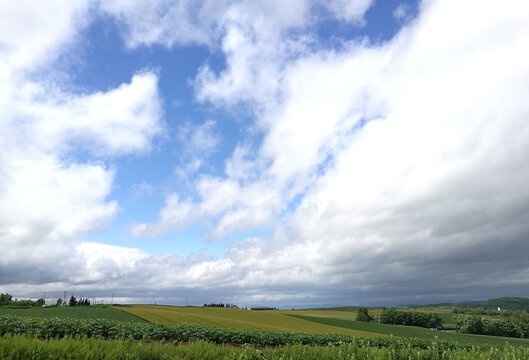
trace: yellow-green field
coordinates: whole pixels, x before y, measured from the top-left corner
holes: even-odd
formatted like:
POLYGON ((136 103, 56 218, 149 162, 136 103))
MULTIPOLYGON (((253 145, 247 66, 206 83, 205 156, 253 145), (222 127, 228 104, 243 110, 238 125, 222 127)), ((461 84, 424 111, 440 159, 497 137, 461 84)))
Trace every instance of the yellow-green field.
MULTIPOLYGON (((328 310, 324 310, 320 309, 314 310, 309 309, 307 310, 280 310, 279 312, 286 314, 295 315, 311 316, 315 317, 330 318, 354 319, 357 315, 357 311, 353 311, 333 310, 332 308, 328 310)), ((384 309, 369 309, 369 314, 375 316, 380 316, 383 310, 384 309)))
POLYGON ((297 310, 285 311, 258 311, 205 307, 185 307, 150 305, 133 305, 135 306, 119 308, 122 310, 154 323, 181 324, 193 324, 208 325, 223 328, 237 328, 249 330, 264 330, 311 333, 331 333, 353 335, 366 337, 381 336, 385 335, 362 331, 347 329, 313 322, 295 318, 287 314, 327 317, 334 317, 338 312, 340 316, 349 316, 342 311, 297 310))

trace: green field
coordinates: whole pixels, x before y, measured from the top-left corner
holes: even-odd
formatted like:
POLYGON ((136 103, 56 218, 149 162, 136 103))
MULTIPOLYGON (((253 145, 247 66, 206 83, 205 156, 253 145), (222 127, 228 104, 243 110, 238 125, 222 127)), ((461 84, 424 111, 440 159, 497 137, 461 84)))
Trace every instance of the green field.
POLYGON ((299 315, 290 315, 292 316, 301 319, 327 325, 346 328, 347 329, 356 330, 408 338, 413 337, 423 339, 429 339, 433 340, 437 338, 444 340, 463 342, 476 345, 488 345, 493 346, 502 345, 507 342, 511 345, 522 346, 529 346, 529 339, 524 339, 477 335, 461 334, 450 332, 432 331, 428 329, 418 327, 397 325, 382 324, 367 322, 360 322, 345 318, 327 318, 299 315))
POLYGON ((395 349, 368 347, 358 344, 343 344, 339 346, 322 346, 290 345, 257 349, 250 346, 235 347, 226 345, 217 345, 201 341, 181 344, 119 340, 87 339, 75 339, 68 337, 60 339, 41 339, 18 335, 8 335, 0 336, 0 358, 4 360, 25 359, 136 359, 186 359, 190 360, 227 359, 251 359, 272 360, 289 359, 294 360, 301 359, 305 360, 336 359, 367 359, 378 360, 401 359, 416 360, 423 359, 452 360, 491 360, 508 359, 512 360, 529 358, 529 349, 525 348, 488 349, 487 351, 465 350, 450 350, 440 351, 433 343, 430 349, 403 348, 395 349))
POLYGON ((126 312, 116 310, 117 307, 101 306, 65 306, 55 307, 57 306, 43 308, 41 307, 8 307, 4 306, 0 308, 0 316, 5 315, 10 315, 37 318, 65 318, 88 319, 102 319, 122 321, 136 321, 145 322, 143 319, 126 312))
POLYGON ((133 306, 119 308, 123 311, 137 316, 154 323, 177 324, 190 324, 216 326, 222 328, 235 328, 249 330, 265 330, 295 332, 314 333, 332 333, 361 336, 364 337, 385 336, 381 334, 376 334, 366 331, 349 329, 311 322, 286 315, 287 311, 256 311, 231 309, 208 307, 185 307, 150 305, 137 305, 133 306))

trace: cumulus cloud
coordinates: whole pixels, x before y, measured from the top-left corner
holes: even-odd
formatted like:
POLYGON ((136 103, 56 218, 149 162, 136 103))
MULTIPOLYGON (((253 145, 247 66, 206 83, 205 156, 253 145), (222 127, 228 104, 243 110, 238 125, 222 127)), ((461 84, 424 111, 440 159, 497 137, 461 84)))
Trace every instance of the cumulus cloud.
POLYGON ((17 4, 8 1, 0 3, 0 12, 2 20, 0 24, 0 59, 3 69, 11 68, 21 70, 48 63, 58 55, 60 46, 67 44, 73 40, 82 26, 86 25, 85 16, 91 5, 91 0, 71 2, 56 0, 46 3, 33 1, 17 4), (53 9, 53 16, 45 16, 51 13, 49 9, 53 9))
MULTIPOLYGON (((1 241, 0 280, 18 291, 29 284, 49 284, 50 290, 61 291, 66 287, 94 294, 115 291, 132 300, 138 292, 174 303, 185 294, 205 302, 216 298, 225 302, 324 303, 399 303, 526 294, 528 262, 529 169, 529 132, 525 123, 528 117, 529 63, 529 8, 517 1, 464 3, 449 0, 424 2, 417 18, 388 43, 374 46, 366 42, 350 42, 335 50, 315 48, 309 34, 290 32, 311 20, 308 2, 252 2, 180 4, 180 9, 161 1, 147 5, 119 2, 100 3, 103 10, 121 20, 125 38, 131 48, 146 44, 218 44, 226 59, 226 69, 216 72, 204 65, 194 82, 197 100, 230 109, 241 103, 248 107, 263 140, 254 148, 241 141, 226 161, 225 175, 200 175, 194 185, 195 196, 186 197, 176 191, 169 195, 155 222, 132 224, 131 234, 142 237, 159 236, 207 220, 214 224, 206 235, 219 238, 235 232, 267 227, 274 231, 268 238, 253 237, 231 245, 223 258, 204 252, 186 257, 150 254, 136 249, 77 241, 83 232, 102 226, 116 214, 118 204, 107 199, 113 181, 113 169, 101 162, 107 157, 149 150, 150 139, 161 131, 155 74, 139 73, 129 83, 104 93, 64 96, 65 90, 41 91, 47 85, 18 74, 16 78, 3 68, 1 89, 8 95, 0 122, 3 148, 0 178, 1 241), (66 159, 73 140, 80 141, 100 162, 82 162, 66 159), (126 138, 113 142, 104 135, 116 126, 127 127, 126 138), (92 108, 109 102, 117 102, 115 116, 109 118, 92 108), (64 119, 72 115, 79 123, 54 130, 51 118, 64 119), (194 19, 192 15, 219 7, 218 18, 194 19), (181 28, 173 33, 167 26, 182 15, 181 28), (38 139, 40 124, 55 140, 38 139), (121 102, 121 98, 134 98, 136 106, 121 102), (24 257, 38 276, 20 261, 24 257), (49 259, 54 259, 55 269, 49 271, 49 259), (48 255, 46 263, 35 251, 48 255), (86 120, 102 115, 101 122, 86 120), (140 113, 138 120, 125 120, 140 113)), ((211 122, 181 130, 193 145, 203 142, 209 150, 216 147, 211 122)), ((370 2, 358 1, 344 8, 342 19, 360 24, 370 2)), ((341 1, 326 5, 335 14, 341 1)), ((62 36, 52 43, 64 44, 62 36)))
MULTIPOLYGON (((161 214, 190 207, 197 218, 222 215, 213 232, 221 236, 248 223, 250 227, 266 224, 277 228, 273 238, 255 240, 233 245, 227 256, 242 275, 237 284, 262 284, 262 291, 277 295, 276 290, 291 286, 302 293, 305 288, 315 297, 330 299, 327 295, 331 288, 337 299, 354 298, 360 301, 415 301, 449 298, 471 298, 477 291, 492 296, 508 293, 526 295, 518 288, 529 265, 521 255, 507 261, 512 254, 525 254, 529 229, 524 220, 529 210, 526 163, 529 152, 529 134, 524 123, 529 114, 529 107, 524 98, 529 86, 527 41, 529 8, 513 1, 497 6, 492 2, 480 3, 480 14, 475 14, 472 5, 453 1, 425 2, 417 21, 406 27, 390 42, 380 46, 352 43, 341 51, 319 51, 295 57, 287 66, 274 70, 276 84, 271 87, 280 97, 261 96, 268 91, 268 84, 254 80, 257 121, 265 136, 255 159, 245 162, 244 147, 238 147, 226 167, 227 179, 215 179, 217 189, 228 182, 247 201, 228 199, 218 206, 206 207, 218 194, 205 192, 201 181, 196 185, 201 197, 198 203, 168 203, 161 214), (243 181, 237 167, 257 169, 257 179, 243 181), (302 195, 300 205, 284 217, 283 212, 296 195, 302 195), (468 16, 473 18, 472 27, 468 27, 468 16), (264 195, 272 201, 259 201, 264 195), (274 226, 279 221, 287 227, 274 226)), ((210 82, 198 85, 199 99, 215 101, 214 97, 201 97, 210 82)), ((231 92, 231 101, 246 100, 248 95, 231 92)), ((144 225, 160 229, 167 223, 161 219, 156 223, 144 225)), ((272 65, 263 60, 262 69, 272 65)))
POLYGON ((2 256, 0 263, 0 283, 15 286, 34 284, 67 284, 75 280, 76 269, 88 259, 75 256, 76 248, 87 231, 104 228, 115 216, 119 207, 116 201, 106 199, 112 190, 116 170, 104 160, 117 156, 149 151, 152 139, 163 132, 161 105, 157 90, 157 77, 154 73, 141 72, 133 76, 130 82, 108 91, 84 94, 72 93, 67 86, 62 86, 46 74, 55 74, 54 60, 71 46, 81 29, 90 18, 91 2, 66 3, 62 2, 25 4, 15 7, 4 1, 0 6, 1 41, 0 52, 0 88, 2 95, 0 102, 0 144, 2 148, 0 178, 0 249, 2 256), (75 156, 78 151, 86 151, 88 160, 80 160, 75 156))

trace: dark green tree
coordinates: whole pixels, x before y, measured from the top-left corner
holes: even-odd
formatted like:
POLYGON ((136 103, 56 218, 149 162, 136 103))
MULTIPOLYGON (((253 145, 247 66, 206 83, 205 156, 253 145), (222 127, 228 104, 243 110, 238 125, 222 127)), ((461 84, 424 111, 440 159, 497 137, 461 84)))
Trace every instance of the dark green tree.
POLYGON ((68 305, 71 306, 75 306, 79 303, 77 303, 77 299, 72 295, 69 301, 68 305))
POLYGON ((368 309, 365 307, 359 307, 357 313, 356 320, 359 321, 368 322, 372 322, 374 321, 374 317, 370 315, 369 316, 368 309))
POLYGON ((12 295, 7 293, 4 293, 0 294, 0 305, 7 305, 11 303, 12 301, 12 295))

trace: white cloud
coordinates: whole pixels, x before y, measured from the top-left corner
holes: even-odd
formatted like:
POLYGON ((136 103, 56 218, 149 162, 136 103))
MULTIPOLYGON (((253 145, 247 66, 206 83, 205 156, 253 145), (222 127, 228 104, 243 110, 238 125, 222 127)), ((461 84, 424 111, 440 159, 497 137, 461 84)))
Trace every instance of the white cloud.
MULTIPOLYGON (((283 221, 288 225, 269 240, 254 240, 234 245, 227 256, 235 264, 232 272, 241 274, 237 284, 261 284, 261 291, 273 295, 278 288, 286 295, 289 284, 298 290, 308 287, 322 298, 332 290, 338 297, 397 302, 403 299, 471 297, 477 287, 484 288, 491 297, 507 291, 520 293, 518 281, 527 273, 528 265, 521 255, 505 261, 509 257, 526 251, 529 228, 524 220, 529 212, 528 172, 529 134, 525 121, 529 115, 529 106, 525 98, 529 88, 528 52, 529 8, 514 1, 497 6, 494 2, 479 2, 480 14, 474 12, 476 4, 462 4, 456 1, 433 1, 424 4, 416 22, 404 29, 390 43, 377 47, 354 43, 340 52, 320 51, 316 54, 302 55, 281 68, 274 68, 272 79, 262 82, 253 80, 257 121, 265 136, 256 158, 248 162, 243 147, 238 147, 226 164, 227 179, 215 179, 214 189, 230 183, 236 192, 217 204, 217 194, 201 181, 197 185, 200 202, 184 204, 200 214, 195 218, 222 215, 212 233, 222 236, 232 231, 283 221), (282 212, 297 193, 305 195, 294 213, 282 218, 282 212), (248 182, 238 169, 252 169, 258 175, 248 182), (282 96, 262 96, 271 88, 282 96)), ((243 89, 239 85, 221 80, 231 71, 245 77, 248 64, 231 62, 230 69, 198 90, 199 98, 217 103, 215 96, 199 97, 209 85, 229 84, 234 89, 243 89)), ((236 58, 238 49, 245 53, 248 49, 234 38, 227 58, 236 58)), ((248 100, 248 94, 232 91, 229 105, 248 100)), ((270 58, 263 57, 255 61, 263 69, 268 69, 270 58)), ((166 206, 162 212, 184 208, 178 203, 174 208, 166 206)))
POLYGON ((177 2, 158 0, 148 2, 115 0, 100 1, 100 9, 104 12, 110 14, 120 20, 123 26, 123 34, 128 46, 132 48, 143 45, 161 44, 168 47, 185 44, 200 44, 214 46, 216 42, 224 33, 225 22, 229 22, 235 16, 259 18, 263 14, 281 27, 302 25, 311 3, 306 0, 295 0, 286 2, 263 0, 258 1, 232 0, 213 1, 209 0, 193 1, 186 0, 177 2))
POLYGON ((410 5, 403 3, 399 3, 399 4, 395 9, 392 14, 394 18, 398 21, 402 21, 408 19, 410 15, 410 5))
POLYGON ((118 202, 106 199, 112 191, 115 169, 105 163, 108 157, 145 152, 150 149, 152 139, 163 132, 161 105, 157 90, 157 75, 150 73, 137 73, 129 83, 108 91, 89 94, 71 93, 66 85, 47 75, 57 73, 54 61, 69 49, 81 28, 90 21, 91 2, 71 2, 58 1, 43 5, 39 2, 12 5, 2 1, 0 8, 0 143, 2 150, 0 157, 0 253, 0 284, 59 284, 63 286, 73 279, 77 269, 86 259, 72 255, 87 231, 104 228, 118 212, 118 202), (79 160, 76 151, 86 151, 88 160, 79 160))
MULTIPOLYGON (((174 15, 196 11, 185 7, 162 18, 160 29, 148 27, 168 3, 144 5, 145 18, 123 2, 100 5, 129 25, 125 33, 130 46, 157 43, 168 45, 193 42, 215 44, 219 40, 227 59, 227 69, 217 74, 204 67, 195 84, 198 98, 222 107, 243 103, 249 107, 264 140, 254 152, 242 142, 226 162, 225 177, 200 176, 195 184, 195 200, 172 193, 154 223, 134 224, 130 229, 135 236, 157 236, 206 220, 214 222, 208 235, 217 237, 258 227, 273 227, 271 238, 252 238, 231 246, 223 259, 205 252, 184 258, 172 255, 153 255, 134 249, 78 241, 82 232, 103 226, 117 212, 117 204, 106 199, 112 186, 113 170, 101 162, 83 163, 67 158, 73 136, 97 155, 117 155, 149 150, 150 139, 161 131, 154 74, 140 74, 116 90, 90 95, 67 94, 19 73, 10 75, 11 65, 2 67, 0 89, 7 95, 2 98, 0 194, 0 251, 5 254, 0 261, 1 283, 30 292, 45 283, 58 292, 67 286, 86 291, 117 289, 123 298, 134 298, 134 292, 152 293, 173 303, 176 294, 189 292, 206 301, 212 298, 284 302, 362 302, 403 303, 414 299, 471 298, 478 290, 488 295, 526 295, 529 199, 528 189, 529 107, 525 94, 529 93, 529 8, 517 1, 464 3, 446 0, 425 2, 416 21, 389 43, 376 47, 353 42, 336 51, 310 49, 306 37, 287 37, 290 43, 277 47, 285 29, 296 28, 306 20, 306 3, 233 3, 217 19, 185 20, 183 25, 202 29, 194 35, 188 30, 173 34, 165 27, 174 15), (118 107, 112 118, 92 109, 110 103, 118 107), (107 133, 124 126, 126 137, 113 143, 107 133), (262 16, 254 16, 252 10, 270 6, 262 16), (123 100, 136 99, 139 110, 123 100), (66 122, 69 115, 78 120, 76 124, 66 122), (266 18, 278 10, 276 21, 266 18), (53 140, 38 138, 43 131, 53 140), (55 263, 53 271, 48 270, 50 259, 55 263), (140 114, 137 122, 126 118, 140 114), (289 13, 303 14, 291 20, 289 13), (54 128, 53 117, 62 125, 54 128), (299 205, 290 203, 301 196, 299 205)), ((205 124, 205 133, 190 143, 215 144, 208 137, 213 126, 205 124)), ((352 7, 343 12, 347 20, 360 21, 362 12, 352 7)), ((51 48, 68 40, 60 36, 51 48)), ((187 134, 200 134, 200 126, 187 134)), ((15 50, 1 59, 14 58, 15 50)))
POLYGON ((295 34, 295 30, 303 30, 313 24, 317 8, 322 5, 328 8, 333 16, 341 20, 362 24, 365 11, 371 6, 373 0, 362 0, 348 1, 337 0, 321 2, 308 0, 282 1, 248 1, 244 0, 230 1, 181 1, 177 3, 161 0, 146 2, 136 1, 108 0, 100 3, 101 10, 119 19, 123 29, 122 33, 129 47, 133 48, 143 45, 161 44, 168 47, 184 44, 201 44, 217 50, 219 41, 227 63, 227 68, 217 74, 206 64, 200 69, 195 81, 198 99, 202 101, 211 101, 220 106, 238 104, 242 102, 253 102, 262 103, 265 98, 272 102, 277 94, 280 71, 292 58, 308 52, 308 45, 314 39, 306 34, 295 34))
POLYGON ((215 22, 215 17, 224 5, 226 1, 204 1, 200 2, 187 0, 175 2, 160 0, 146 2, 142 1, 105 0, 100 2, 100 9, 122 21, 125 40, 128 46, 132 48, 142 45, 150 45, 158 43, 170 47, 176 44, 187 44, 191 43, 210 44, 212 40, 215 22))
POLYGON ((179 149, 180 157, 180 161, 183 165, 176 168, 176 172, 180 177, 185 178, 189 177, 199 169, 205 159, 215 152, 220 141, 220 137, 217 133, 216 124, 215 120, 208 120, 202 124, 194 126, 188 122, 178 128, 177 137, 180 144, 179 149))
POLYGON ((46 64, 54 60, 58 53, 59 47, 72 41, 76 35, 80 27, 86 25, 86 14, 93 2, 89 0, 76 2, 57 0, 53 0, 45 3, 38 1, 26 1, 21 4, 3 0, 0 4, 0 61, 4 67, 20 70, 46 64))
POLYGON ((146 182, 142 182, 140 183, 136 183, 131 186, 132 196, 132 198, 139 198, 145 196, 149 196, 153 194, 154 190, 154 186, 146 182))
POLYGON ((150 147, 150 139, 163 131, 159 120, 161 116, 161 108, 157 91, 157 76, 151 73, 140 73, 133 77, 130 84, 123 84, 118 88, 105 92, 101 92, 85 95, 73 95, 54 88, 45 83, 27 82, 13 84, 11 102, 7 110, 11 112, 10 122, 17 128, 16 123, 23 120, 26 124, 21 135, 32 138, 30 144, 42 150, 57 153, 68 152, 72 147, 83 148, 97 155, 119 155, 139 151, 148 151, 150 147), (17 93, 16 88, 23 90, 17 93))
POLYGON ((362 25, 364 22, 364 15, 366 11, 370 8, 374 1, 372 0, 331 0, 329 1, 325 1, 323 2, 326 7, 333 12, 336 17, 362 25))

